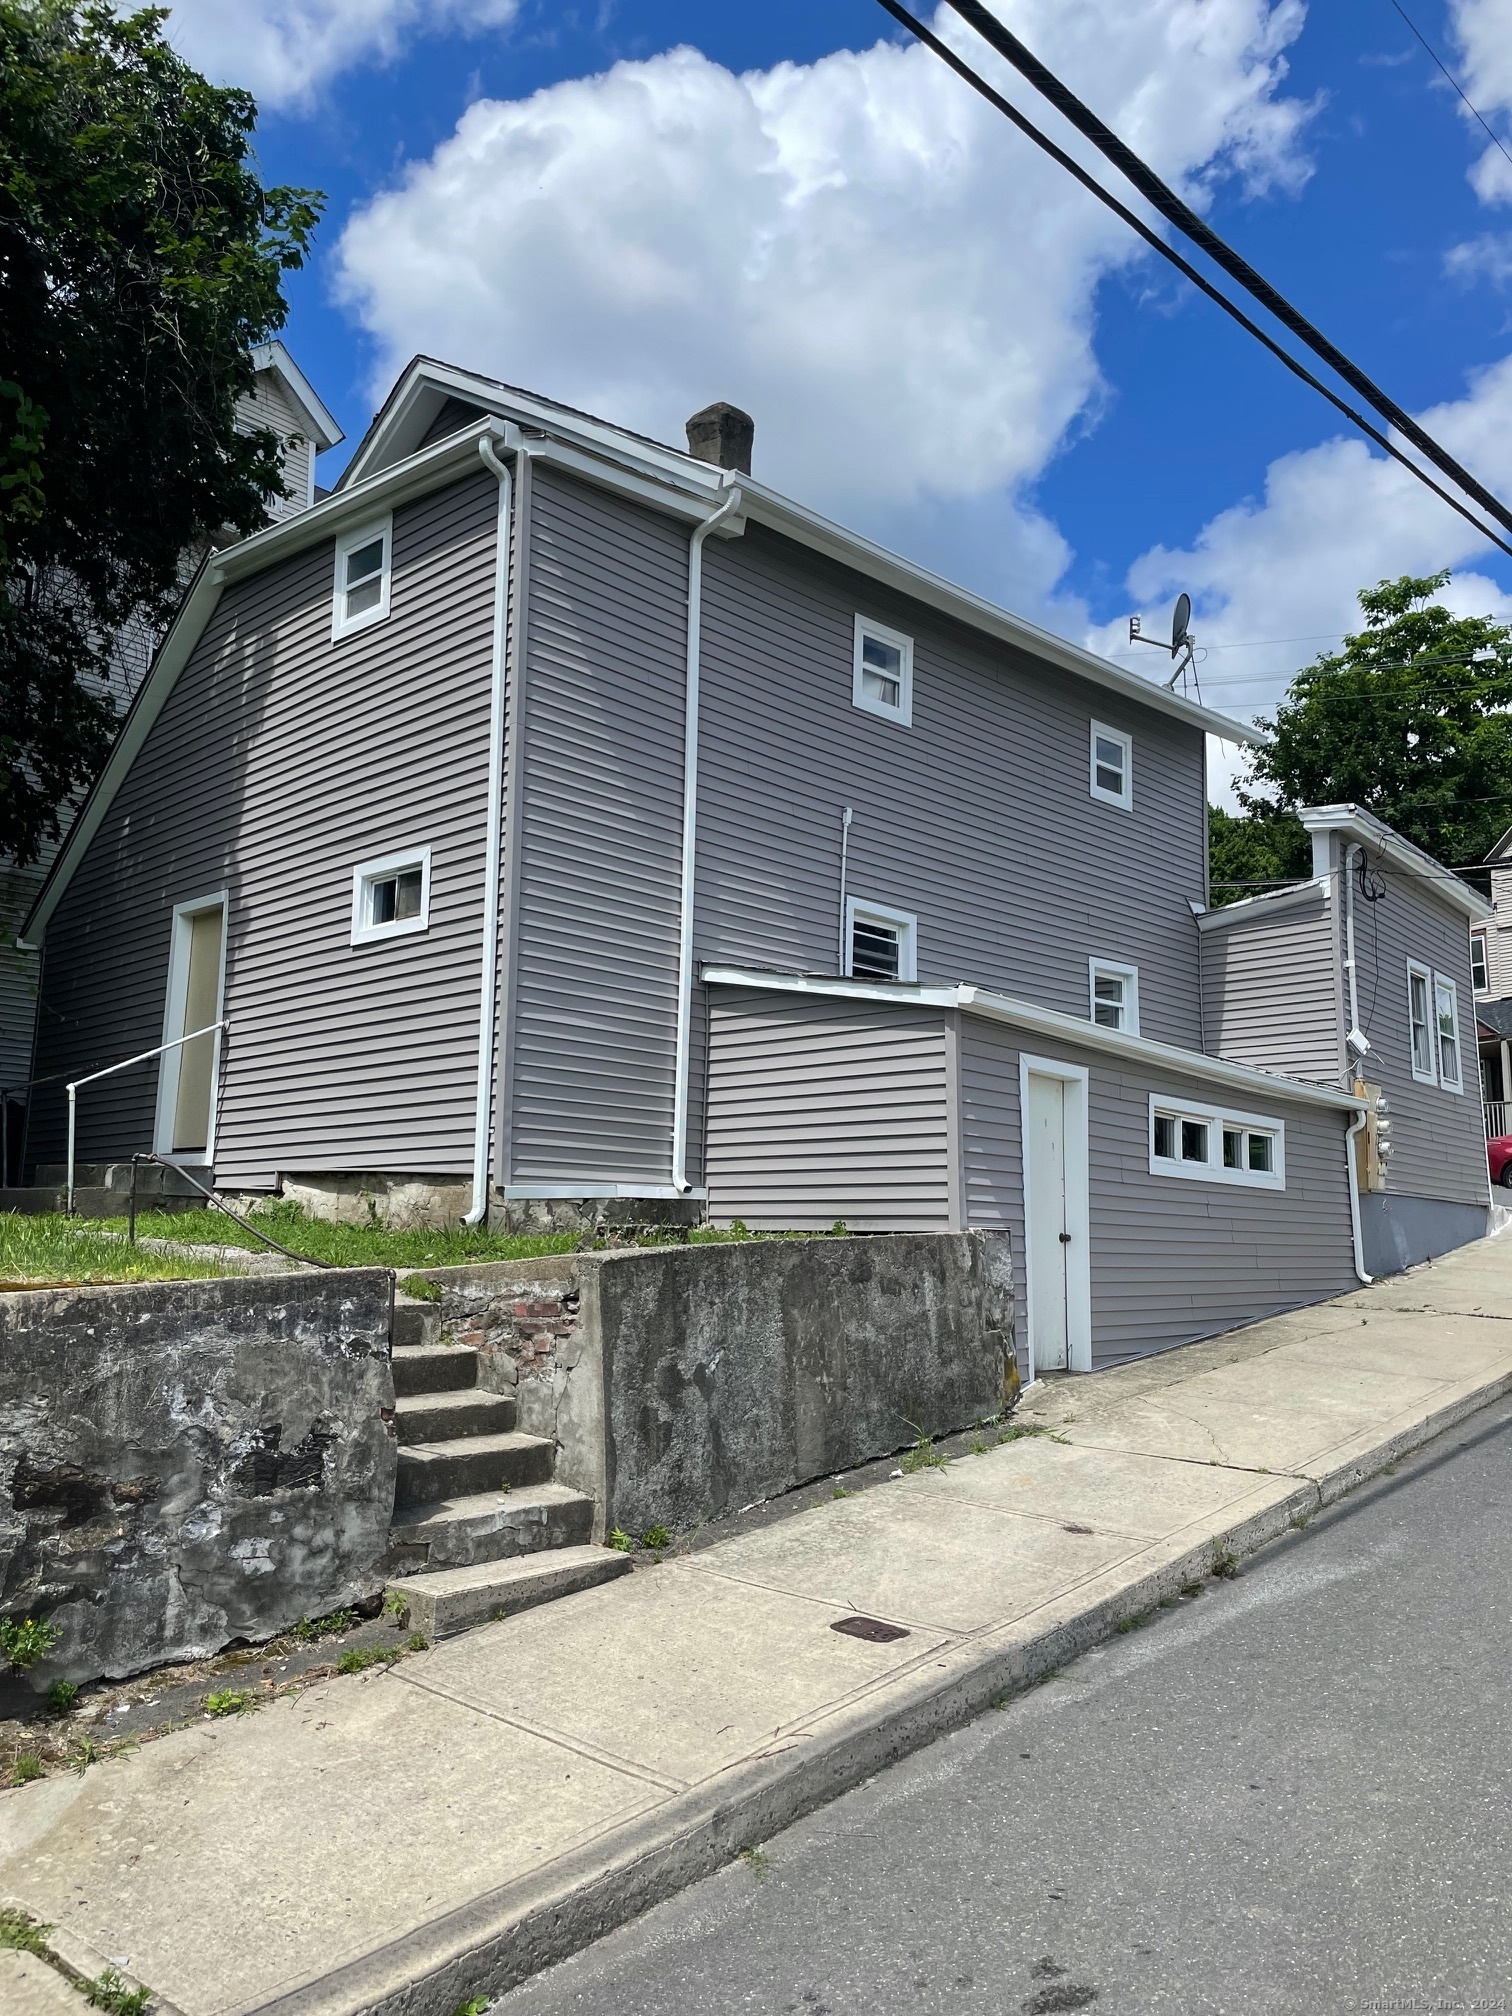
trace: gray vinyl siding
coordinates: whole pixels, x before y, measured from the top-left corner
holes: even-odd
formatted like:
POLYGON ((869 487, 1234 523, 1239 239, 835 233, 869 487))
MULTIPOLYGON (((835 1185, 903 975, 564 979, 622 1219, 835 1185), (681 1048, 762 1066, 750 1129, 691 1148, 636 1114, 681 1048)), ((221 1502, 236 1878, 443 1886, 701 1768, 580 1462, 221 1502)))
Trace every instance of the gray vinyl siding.
POLYGON ((1373 1050, 1360 1067, 1365 1078, 1383 1087, 1390 1105, 1392 1153, 1386 1184, 1387 1193, 1468 1204, 1487 1203, 1489 1194, 1466 917, 1435 897, 1421 876, 1373 858, 1370 869, 1373 885, 1385 888, 1381 901, 1370 903, 1356 896, 1355 919, 1359 1013, 1373 1050), (1407 966, 1410 958, 1456 982, 1463 1091, 1458 1094, 1412 1078, 1407 966))
POLYGON ((710 539, 705 550, 698 872, 698 947, 702 960, 834 973, 839 962, 841 816, 852 806, 847 891, 917 915, 920 982, 966 981, 1087 1017, 1090 956, 1137 965, 1143 1033, 1198 1048, 1197 933, 1187 899, 1204 897, 1205 817, 1202 734, 961 627, 755 525, 739 540, 710 539), (859 612, 914 637, 912 727, 903 728, 852 706, 853 622, 859 612), (1089 724, 1095 718, 1134 737, 1134 808, 1128 812, 1090 797, 1089 724))
POLYGON ((1337 1081, 1345 1065, 1331 901, 1321 886, 1306 898, 1271 906, 1262 902, 1201 934, 1204 1050, 1230 1060, 1314 1081, 1337 1081))
POLYGON ((259 373, 251 390, 238 401, 238 428, 245 433, 266 426, 280 437, 284 478, 291 494, 287 497, 273 497, 268 500, 269 517, 274 520, 289 518, 308 508, 316 450, 312 441, 302 431, 303 421, 271 373, 259 373))
POLYGON ((683 740, 688 534, 677 522, 539 468, 531 478, 522 775, 515 902, 508 1180, 514 1185, 608 1183, 664 1187, 670 1182, 680 913, 683 740))
POLYGON ((710 1218, 721 1225, 739 1219, 754 1230, 828 1230, 838 1219, 853 1231, 954 1230, 952 1195, 954 1151, 948 1061, 954 1020, 941 1011, 716 989, 711 1012, 707 1158, 710 1218))
MULTIPOLYGON (((231 1020, 215 1158, 218 1183, 267 1188, 278 1171, 383 1169, 458 1175, 471 1168, 479 988, 496 484, 480 474, 396 511, 391 616, 334 644, 330 635, 334 547, 329 540, 225 592, 47 927, 37 1069, 85 1070, 161 1042, 173 904, 228 890, 230 909, 225 1012, 231 1020), (356 864, 412 845, 432 847, 430 927, 426 933, 358 947, 350 946, 352 876, 356 864)), ((155 1063, 89 1088, 80 1098, 79 1158, 99 1162, 151 1146, 157 1079, 155 1063)), ((34 1162, 62 1160, 62 1101, 39 1101, 28 1149, 34 1162)))
POLYGON ((967 1221, 972 1227, 1009 1229, 1014 1254, 1020 1341, 1027 1335, 1023 1271, 1023 1181, 1021 1156, 1019 1062, 1021 1049, 1088 1067, 1093 1369, 1126 1361, 1341 1293, 1356 1284, 1345 1157, 1347 1115, 1262 1096, 1215 1094, 1210 1082, 1121 1063, 1060 1043, 1023 1043, 1006 1027, 966 1014, 961 1020, 960 1104, 967 1221), (1154 1175, 1149 1168, 1149 1100, 1152 1093, 1207 1105, 1226 1104, 1280 1119, 1285 1127, 1286 1187, 1280 1191, 1154 1175))

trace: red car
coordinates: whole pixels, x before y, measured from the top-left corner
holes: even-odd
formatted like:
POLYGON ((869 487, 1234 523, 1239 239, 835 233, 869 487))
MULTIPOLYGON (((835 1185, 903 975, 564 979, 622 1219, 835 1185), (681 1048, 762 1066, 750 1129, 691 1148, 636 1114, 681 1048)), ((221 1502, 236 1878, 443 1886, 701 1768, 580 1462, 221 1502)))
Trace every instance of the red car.
POLYGON ((1504 1134, 1488 1139, 1488 1159, 1490 1176, 1493 1182, 1512 1188, 1512 1134, 1504 1134))

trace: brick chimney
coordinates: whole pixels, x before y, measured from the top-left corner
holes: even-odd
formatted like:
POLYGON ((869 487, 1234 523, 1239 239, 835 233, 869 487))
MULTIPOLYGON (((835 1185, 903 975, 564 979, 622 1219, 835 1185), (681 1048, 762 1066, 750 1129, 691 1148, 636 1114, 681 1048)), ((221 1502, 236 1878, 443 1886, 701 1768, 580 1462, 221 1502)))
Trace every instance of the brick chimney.
POLYGON ((717 402, 696 413, 685 423, 689 452, 694 456, 721 468, 750 474, 755 423, 750 416, 727 402, 717 402))

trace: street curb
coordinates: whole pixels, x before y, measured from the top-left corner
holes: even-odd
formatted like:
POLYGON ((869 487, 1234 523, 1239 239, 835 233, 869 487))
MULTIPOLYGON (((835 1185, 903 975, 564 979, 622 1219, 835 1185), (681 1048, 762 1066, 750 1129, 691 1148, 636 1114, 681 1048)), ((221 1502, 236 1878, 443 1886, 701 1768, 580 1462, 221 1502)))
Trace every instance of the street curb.
POLYGON ((624 1823, 537 1873, 485 1894, 342 1966, 238 2010, 235 2016, 454 2016, 459 2004, 479 1995, 497 1996, 722 1867, 742 1852, 1055 1671, 1197 1579, 1207 1579, 1221 1558, 1250 1556, 1471 1415, 1512 1393, 1512 1370, 1465 1392, 1314 1478, 1296 1473, 1256 1473, 1256 1491, 1291 1484, 1280 1498, 1196 1541, 1157 1543, 1140 1556, 1143 1571, 1115 1587, 1117 1567, 1093 1576, 1080 1589, 1050 1602, 1022 1627, 996 1627, 942 1649, 925 1672, 889 1689, 885 1706, 866 1698, 829 1718, 822 1733, 793 1740, 793 1747, 730 1769, 717 1794, 702 1786, 644 1820, 624 1823))

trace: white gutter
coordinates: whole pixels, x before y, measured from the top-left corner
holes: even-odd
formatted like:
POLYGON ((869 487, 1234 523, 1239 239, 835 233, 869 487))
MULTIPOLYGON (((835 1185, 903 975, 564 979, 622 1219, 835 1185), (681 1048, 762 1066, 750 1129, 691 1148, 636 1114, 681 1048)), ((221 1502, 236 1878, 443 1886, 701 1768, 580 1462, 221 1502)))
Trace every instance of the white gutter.
POLYGON ((1070 1015, 968 985, 935 985, 871 982, 710 965, 702 970, 705 984, 806 994, 817 997, 889 1002, 902 1007, 919 1006, 958 1009, 1028 1030, 1040 1036, 1181 1075, 1201 1078, 1237 1091, 1357 1113, 1363 1103, 1356 1096, 1331 1086, 1290 1078, 1113 1029, 1070 1015))
POLYGON ((690 539, 687 609, 683 805, 678 995, 671 1181, 679 1196, 692 1188, 686 1173, 693 978, 694 904, 695 900, 702 552, 707 535, 741 509, 743 491, 737 486, 730 489, 722 504, 695 528, 690 539))
POLYGON ((1368 1122, 1368 1110, 1362 1106, 1357 1112, 1356 1117, 1346 1132, 1345 1146, 1351 1219, 1354 1270, 1360 1282, 1368 1286, 1375 1278, 1365 1269, 1359 1199, 1355 1145, 1357 1138, 1368 1122))
POLYGON ((1493 905, 1441 863, 1361 807, 1350 802, 1326 806, 1301 808, 1298 817, 1305 830, 1315 837, 1329 832, 1365 844, 1394 866, 1424 882, 1440 898, 1475 921, 1486 921, 1493 916, 1493 905))
MULTIPOLYGON (((497 454, 487 434, 477 442, 479 456, 497 480, 498 490, 488 757, 483 935, 478 1039, 472 1201, 463 1223, 474 1226, 487 1221, 501 906, 507 640, 511 587, 511 562, 514 483, 511 469, 497 454)), ((519 452, 519 434, 511 427, 505 444, 519 452)))

